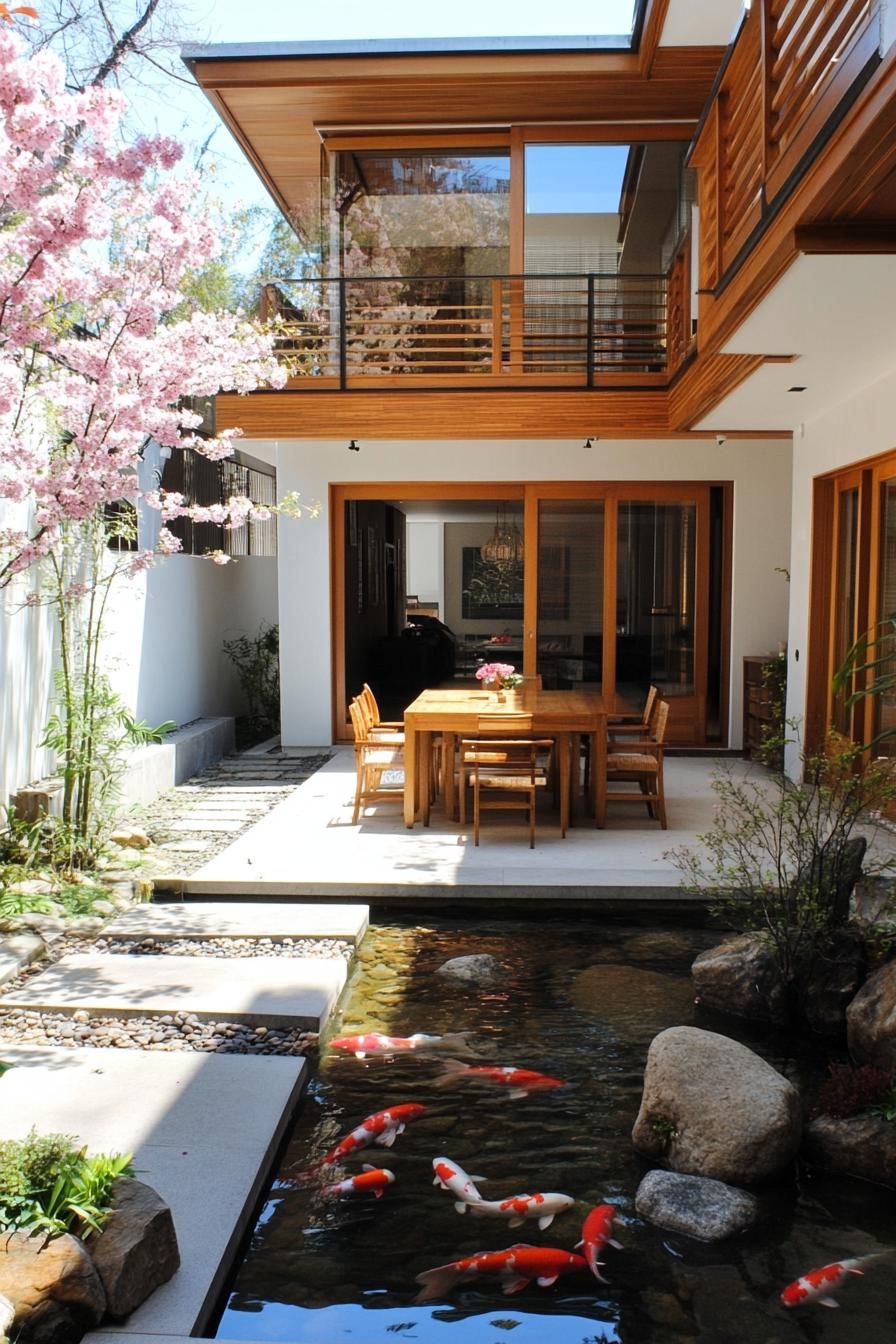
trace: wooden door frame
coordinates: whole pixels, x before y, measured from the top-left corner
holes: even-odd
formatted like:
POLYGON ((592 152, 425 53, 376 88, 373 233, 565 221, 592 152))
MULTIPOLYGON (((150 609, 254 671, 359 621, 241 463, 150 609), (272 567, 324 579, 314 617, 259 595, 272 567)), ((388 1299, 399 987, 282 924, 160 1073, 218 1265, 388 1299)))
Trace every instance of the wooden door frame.
MULTIPOLYGON (((696 503, 697 515, 695 599, 694 698, 696 704, 697 746, 705 739, 709 603, 710 489, 721 486, 725 492, 725 565, 730 576, 730 558, 732 485, 730 481, 579 481, 524 482, 408 482, 394 481, 335 483, 329 485, 331 637, 333 698, 332 703, 333 741, 350 740, 345 714, 348 695, 345 678, 345 503, 351 500, 386 500, 397 499, 442 501, 487 500, 521 501, 523 508, 524 572, 523 675, 535 675, 537 655, 538 502, 542 499, 603 500, 604 511, 603 629, 615 629, 618 503, 622 500, 696 503)), ((725 675, 730 667, 730 581, 720 613, 722 628, 722 704, 727 704, 729 688, 725 675)), ((603 640, 603 686, 615 689, 615 640, 603 640)))

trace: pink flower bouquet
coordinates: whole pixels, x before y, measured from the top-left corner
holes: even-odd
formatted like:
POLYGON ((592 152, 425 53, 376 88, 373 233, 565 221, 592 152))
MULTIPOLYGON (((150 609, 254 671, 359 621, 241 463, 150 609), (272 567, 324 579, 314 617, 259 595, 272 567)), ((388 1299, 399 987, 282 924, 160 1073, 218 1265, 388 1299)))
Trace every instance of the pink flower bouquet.
POLYGON ((476 670, 475 677, 487 686, 492 686, 498 690, 503 684, 512 687, 517 686, 522 679, 516 674, 514 665, 503 663, 484 663, 476 670))

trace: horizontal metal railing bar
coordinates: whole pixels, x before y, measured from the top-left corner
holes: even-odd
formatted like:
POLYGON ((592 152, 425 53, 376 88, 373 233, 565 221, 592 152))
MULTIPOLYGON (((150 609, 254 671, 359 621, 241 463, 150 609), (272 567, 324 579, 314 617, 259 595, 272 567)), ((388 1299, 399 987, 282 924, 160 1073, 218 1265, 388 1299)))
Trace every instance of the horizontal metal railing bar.
POLYGON ((405 284, 432 281, 460 281, 466 283, 483 283, 495 280, 506 281, 545 281, 602 279, 616 283, 622 280, 624 284, 652 281, 666 281, 665 273, 596 271, 598 272, 544 272, 488 274, 478 275, 445 273, 440 274, 405 276, 388 275, 374 276, 325 277, 312 279, 292 278, 273 278, 265 283, 276 285, 294 284, 300 286, 335 286, 378 283, 405 284))

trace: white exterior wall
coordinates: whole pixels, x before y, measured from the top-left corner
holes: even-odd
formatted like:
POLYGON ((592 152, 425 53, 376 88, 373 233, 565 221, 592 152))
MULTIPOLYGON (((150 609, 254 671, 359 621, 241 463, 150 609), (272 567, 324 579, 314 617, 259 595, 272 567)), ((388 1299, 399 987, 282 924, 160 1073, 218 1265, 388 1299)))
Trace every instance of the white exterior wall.
MULTIPOLYGON (((118 691, 138 718, 154 724, 171 719, 181 725, 199 717, 237 714, 244 706, 233 666, 222 650, 222 640, 238 634, 255 634, 262 621, 277 622, 276 558, 253 557, 222 568, 200 558, 174 555, 121 588, 115 598, 104 664, 118 691)), ((0 803, 23 785, 51 772, 53 763, 48 753, 37 748, 50 707, 53 663, 53 622, 47 609, 15 609, 17 588, 4 594, 0 616, 0 803)))
POLYGON ((279 531, 281 660, 283 675, 282 738, 286 745, 319 745, 331 742, 331 651, 328 492, 330 482, 383 482, 383 498, 396 496, 388 482, 428 481, 733 480, 734 510, 730 721, 731 745, 740 745, 742 722, 741 657, 776 650, 787 635, 788 590, 785 580, 774 569, 789 565, 792 456, 789 440, 730 440, 720 447, 713 441, 599 441, 587 451, 579 440, 485 441, 362 441, 360 453, 347 453, 345 439, 334 441, 280 441, 278 445, 278 490, 300 490, 303 499, 321 502, 320 518, 282 523, 279 531))
MULTIPOLYGON (((793 522, 790 566, 791 574, 791 595, 788 646, 788 717, 802 718, 805 712, 812 524, 812 490, 814 478, 864 459, 892 450, 896 445, 896 378, 894 374, 842 403, 814 421, 808 422, 794 437, 793 468, 793 522)), ((795 768, 793 752, 787 768, 795 768)))

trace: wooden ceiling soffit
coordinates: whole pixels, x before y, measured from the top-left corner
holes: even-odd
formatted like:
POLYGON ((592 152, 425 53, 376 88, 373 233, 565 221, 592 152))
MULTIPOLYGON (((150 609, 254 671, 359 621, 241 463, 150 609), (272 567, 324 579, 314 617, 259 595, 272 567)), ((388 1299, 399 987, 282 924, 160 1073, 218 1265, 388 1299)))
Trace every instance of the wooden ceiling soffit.
POLYGON ((764 355, 737 354, 701 354, 687 365, 669 391, 669 428, 679 432, 687 431, 713 410, 718 404, 767 360, 764 355))
POLYGON ((239 426, 249 439, 290 438, 312 439, 357 438, 418 440, 423 439, 498 439, 583 438, 588 434, 616 438, 669 437, 668 395, 664 390, 637 392, 553 392, 543 395, 521 392, 373 392, 311 395, 286 392, 255 392, 248 395, 220 394, 217 399, 217 422, 220 427, 239 426))

